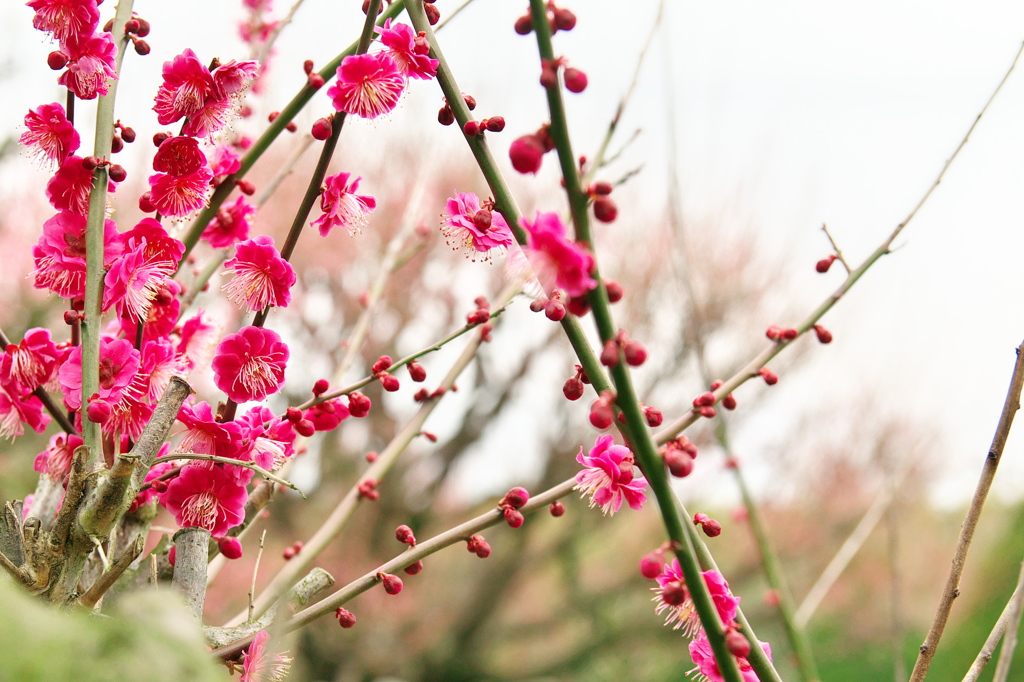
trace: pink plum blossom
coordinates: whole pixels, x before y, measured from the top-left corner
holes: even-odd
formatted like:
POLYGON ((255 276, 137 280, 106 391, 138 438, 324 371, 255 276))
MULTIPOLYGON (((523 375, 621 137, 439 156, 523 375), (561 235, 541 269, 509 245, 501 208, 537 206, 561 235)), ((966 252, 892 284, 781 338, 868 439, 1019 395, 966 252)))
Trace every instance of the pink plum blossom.
POLYGON ((291 265, 281 257, 274 245, 273 238, 263 235, 236 244, 236 256, 225 262, 224 267, 234 273, 233 277, 223 288, 229 300, 252 311, 259 311, 267 306, 286 307, 291 299, 290 288, 296 283, 296 275, 291 265))
POLYGON ((590 506, 600 506, 605 514, 613 514, 620 509, 624 500, 633 510, 639 510, 646 499, 644 492, 648 481, 642 476, 634 478, 633 469, 633 455, 627 447, 613 443, 614 438, 610 435, 604 435, 599 437, 588 455, 584 455, 582 446, 576 460, 585 468, 576 475, 576 490, 582 490, 582 497, 591 496, 590 506))
MULTIPOLYGON (((151 341, 161 339, 168 336, 177 325, 180 309, 180 302, 177 296, 184 290, 179 283, 172 279, 166 277, 160 284, 152 301, 145 318, 142 337, 144 341, 151 341)), ((137 335, 138 319, 127 316, 120 316, 119 321, 120 329, 126 338, 135 339, 137 335)))
POLYGON ((68 58, 67 70, 58 79, 59 84, 65 86, 81 99, 86 100, 94 99, 99 95, 106 95, 109 88, 109 80, 117 80, 115 60, 117 48, 110 34, 102 31, 88 37, 84 36, 73 38, 62 44, 62 50, 68 58))
POLYGON ((48 200, 53 207, 62 211, 69 211, 84 217, 88 216, 90 194, 93 182, 93 172, 83 166, 81 157, 72 155, 65 158, 56 172, 47 183, 46 192, 48 200))
POLYGON ((39 30, 50 33, 60 42, 77 41, 84 37, 92 35, 98 26, 100 15, 96 0, 30 0, 26 4, 34 10, 33 27, 39 30))
MULTIPOLYGON (((696 674, 695 679, 702 679, 708 682, 725 682, 715 658, 710 643, 705 634, 700 636, 690 642, 689 647, 691 657, 696 667, 690 674, 696 674)), ((759 682, 759 678, 752 668, 748 660, 742 657, 736 657, 737 666, 744 682, 759 682)), ((771 649, 769 644, 765 642, 760 642, 762 649, 771 661, 771 649)))
MULTIPOLYGON (((703 630, 702 626, 689 593, 678 559, 674 558, 672 562, 664 566, 661 573, 655 579, 659 585, 651 590, 655 592, 654 600, 657 605, 654 611, 659 614, 667 612, 665 625, 671 624, 674 629, 682 629, 687 636, 694 637, 703 630), (687 589, 687 597, 680 605, 670 605, 661 597, 668 588, 680 585, 687 589)), ((702 572, 703 578, 715 605, 723 625, 728 625, 734 621, 737 615, 740 599, 732 594, 727 583, 722 574, 714 570, 702 572)))
POLYGON ((208 529, 214 537, 223 537, 229 529, 241 523, 244 518, 244 505, 248 497, 245 486, 238 483, 233 475, 220 466, 209 467, 185 465, 177 476, 169 481, 167 489, 159 498, 161 503, 174 517, 181 527, 200 527, 208 529))
POLYGON ((265 629, 257 633, 249 647, 243 656, 243 671, 239 682, 279 682, 284 679, 288 672, 292 658, 283 654, 288 652, 274 654, 271 658, 270 651, 266 648, 271 637, 265 629))
POLYGON ((326 236, 336 225, 347 228, 351 236, 359 233, 367 221, 367 216, 376 209, 376 200, 373 196, 355 194, 362 177, 356 177, 350 181, 351 175, 345 172, 325 178, 321 201, 322 215, 309 224, 318 226, 321 236, 326 236))
POLYGON ((25 132, 21 134, 19 141, 28 148, 34 156, 59 165, 80 147, 80 136, 72 123, 68 120, 64 108, 58 103, 42 105, 28 113, 24 118, 25 132))
POLYGON ((506 250, 512 247, 515 241, 508 224, 500 213, 491 210, 492 206, 484 208, 475 193, 457 193, 454 198, 448 198, 446 205, 446 214, 442 214, 442 222, 441 231, 449 246, 462 251, 474 260, 480 255, 484 261, 490 261, 494 251, 506 250))
POLYGON ((409 25, 401 23, 391 24, 391 20, 387 19, 383 27, 375 27, 375 31, 380 35, 380 42, 386 47, 387 52, 403 75, 409 78, 428 80, 435 77, 439 61, 429 57, 430 46, 423 32, 418 34, 409 25))
POLYGON ((210 165, 215 178, 226 176, 237 172, 241 167, 241 158, 233 146, 221 143, 217 145, 212 154, 210 165))
POLYGON ((328 89, 327 94, 332 100, 334 108, 338 111, 357 115, 364 118, 374 118, 394 110, 405 86, 405 77, 393 59, 385 53, 380 52, 373 54, 362 54, 345 57, 338 68, 336 82, 328 89))
POLYGON ((191 175, 207 164, 206 156, 199 147, 198 141, 194 138, 185 136, 169 137, 162 142, 153 159, 153 169, 158 172, 165 173, 179 177, 191 175))
POLYGON ((182 128, 182 134, 193 137, 205 137, 213 135, 225 125, 235 106, 235 102, 255 75, 259 65, 254 61, 231 61, 217 67, 211 72, 190 49, 185 49, 182 53, 163 65, 163 81, 156 96, 154 106, 160 125, 167 125, 183 118, 189 119, 182 128))
POLYGON ((34 470, 49 477, 53 481, 61 481, 70 473, 74 450, 84 443, 83 439, 76 435, 61 432, 51 436, 47 448, 37 455, 34 461, 34 470))
POLYGON ((43 432, 50 421, 49 415, 45 413, 41 401, 27 389, 23 389, 16 384, 11 384, 4 386, 0 386, 0 437, 6 437, 11 439, 24 433, 23 425, 27 424, 31 428, 38 433, 43 432))
POLYGON ((195 315, 185 320, 181 327, 180 341, 176 350, 183 358, 187 367, 191 371, 207 367, 211 361, 220 336, 221 330, 203 310, 199 309, 195 315))
MULTIPOLYGON (((99 397, 109 403, 117 402, 132 382, 140 363, 140 352, 134 348, 129 340, 100 338, 99 397)), ((79 410, 83 405, 82 388, 82 346, 76 346, 70 352, 67 359, 57 372, 57 377, 63 393, 65 402, 70 409, 79 410)))
POLYGON ((278 391, 283 383, 285 368, 289 355, 289 349, 276 332, 259 327, 246 326, 237 333, 226 336, 219 345, 212 363, 215 384, 228 395, 230 399, 238 403, 261 399, 278 391))
POLYGON ((208 167, 203 166, 191 174, 178 176, 167 173, 158 173, 149 177, 150 191, 150 200, 153 206, 164 215, 172 217, 186 216, 206 206, 213 172, 208 167))
MULTIPOLYGON (((86 271, 85 233, 87 222, 86 217, 67 211, 63 211, 44 222, 43 232, 32 251, 36 269, 34 274, 34 287, 48 289, 65 298, 84 296, 86 271)), ((118 238, 114 222, 108 219, 105 223, 104 248, 104 263, 109 264, 121 253, 122 245, 118 238)))
POLYGON ((590 290, 596 287, 598 283, 589 275, 594 265, 593 258, 588 251, 576 243, 567 238, 565 226, 557 214, 552 212, 538 212, 534 220, 530 221, 524 217, 520 219, 520 226, 528 233, 528 257, 542 285, 549 290, 553 287, 563 290, 571 297, 583 296, 590 290))
POLYGON ((26 331, 20 344, 10 344, 0 356, 0 383, 7 384, 14 382, 27 389, 31 390, 44 385, 53 377, 60 355, 48 329, 36 327, 26 331))
POLYGON ((240 194, 235 200, 221 206, 200 237, 206 240, 215 248, 226 248, 238 241, 248 238, 252 220, 257 211, 257 207, 248 200, 245 196, 240 194))

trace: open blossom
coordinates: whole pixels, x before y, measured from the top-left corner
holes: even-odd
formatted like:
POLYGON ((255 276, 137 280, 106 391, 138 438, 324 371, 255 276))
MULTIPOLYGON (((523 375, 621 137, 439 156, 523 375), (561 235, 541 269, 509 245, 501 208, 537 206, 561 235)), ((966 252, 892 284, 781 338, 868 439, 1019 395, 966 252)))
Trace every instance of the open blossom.
POLYGON ((350 181, 351 174, 345 172, 325 178, 321 201, 322 215, 309 224, 318 226, 321 236, 325 236, 336 226, 346 227, 351 235, 358 234, 367 221, 367 216, 376 209, 376 199, 371 196, 354 194, 358 188, 361 176, 350 181))
POLYGON ((169 481, 166 491, 160 495, 160 501, 174 517, 181 527, 200 527, 208 529, 214 537, 223 537, 229 529, 241 523, 244 518, 244 505, 248 497, 245 486, 238 483, 233 475, 220 466, 209 467, 185 465, 177 476, 169 481))
POLYGON ((199 143, 195 138, 184 136, 166 138, 161 144, 156 153, 153 160, 153 169, 158 172, 167 173, 179 177, 191 175, 207 164, 206 156, 199 147, 199 143))
POLYGON ((449 198, 446 204, 446 214, 442 214, 442 222, 441 231, 449 245, 464 252, 474 260, 480 255, 485 262, 491 259, 493 251, 511 248, 515 242, 509 226, 501 214, 483 206, 475 193, 456 193, 455 198, 449 198))
MULTIPOLYGON (((170 278, 165 278, 158 287, 149 307, 144 322, 142 337, 144 341, 152 341, 165 338, 175 329, 179 316, 181 303, 177 296, 183 291, 183 287, 177 282, 170 278)), ((126 338, 133 339, 137 337, 138 318, 122 315, 118 320, 121 332, 126 338)))
POLYGON ((45 413, 41 401, 27 389, 24 389, 15 383, 0 386, 0 437, 14 438, 24 433, 23 425, 26 424, 38 433, 43 432, 50 421, 49 415, 45 413))
POLYGON ((215 384, 228 395, 230 399, 238 403, 262 399, 279 390, 284 380, 284 373, 290 350, 275 331, 247 325, 237 333, 226 336, 219 345, 212 363, 215 384))
POLYGON ((222 143, 217 145, 212 154, 210 165, 215 178, 229 175, 238 171, 241 167, 241 158, 238 153, 232 145, 222 143))
MULTIPOLYGON (((86 272, 85 243, 86 217, 67 211, 63 211, 44 222, 42 235, 32 250, 36 270, 33 274, 35 288, 47 288, 65 298, 84 296, 86 272)), ((121 253, 122 245, 118 238, 114 221, 107 219, 105 223, 103 264, 109 264, 121 253)))
POLYGON ((234 201, 222 205, 202 233, 201 238, 206 240, 215 248, 226 248, 237 242, 248 238, 253 217, 257 211, 257 207, 248 200, 244 195, 240 194, 234 201))
POLYGON ((84 36, 62 43, 62 50, 68 58, 67 70, 58 79, 59 84, 65 86, 83 100, 93 99, 100 95, 106 95, 109 88, 109 80, 117 80, 115 64, 117 48, 109 33, 101 32, 88 37, 84 36))
POLYGON ((285 678, 293 658, 284 655, 288 652, 278 653, 271 656, 267 646, 271 635, 265 630, 261 630, 254 638, 248 649, 243 656, 243 671, 239 682, 279 682, 285 678))
POLYGON ((387 52, 401 72, 407 77, 428 80, 435 77, 439 61, 429 57, 430 46, 423 32, 418 34, 409 25, 401 23, 391 24, 391 20, 387 19, 383 27, 375 27, 375 31, 380 35, 380 42, 387 48, 387 52))
POLYGON ((183 452, 214 455, 223 457, 236 458, 242 439, 242 429, 237 421, 221 423, 217 421, 210 405, 204 401, 192 406, 185 402, 179 410, 177 420, 186 426, 186 431, 179 445, 179 449, 183 452))
MULTIPOLYGON (((689 649, 691 657, 696 667, 689 674, 693 676, 695 680, 700 680, 704 682, 724 682, 724 678, 718 666, 709 641, 703 634, 690 642, 689 649)), ((759 682, 759 678, 745 657, 736 657, 737 666, 744 682, 759 682)), ((767 642, 759 642, 767 657, 771 660, 771 648, 767 642)))
POLYGON ((77 435, 71 435, 60 432, 50 437, 47 448, 37 455, 34 461, 34 470, 39 473, 47 475, 52 481, 62 481, 68 474, 71 468, 74 450, 85 442, 77 435))
MULTIPOLYGON (((674 629, 682 629, 685 635, 692 637, 698 635, 703 629, 685 581, 678 559, 674 558, 670 564, 666 564, 656 579, 658 586, 652 589, 655 593, 654 600, 657 604, 655 612, 659 614, 667 612, 665 625, 672 625, 674 629), (681 586, 686 590, 686 599, 680 604, 670 605, 662 597, 665 591, 681 586)), ((723 625, 728 625, 734 621, 738 612, 739 598, 732 595, 727 582, 719 571, 709 570, 701 573, 723 625)))
POLYGON ((193 137, 205 137, 214 134, 225 125, 234 108, 234 101, 246 88, 258 69, 256 61, 232 61, 216 67, 212 72, 202 63, 191 49, 185 49, 182 53, 163 65, 163 81, 156 96, 154 107, 160 124, 167 125, 183 118, 189 119, 182 129, 182 134, 193 137))
POLYGON ((24 119, 25 131, 19 138, 20 143, 26 146, 34 156, 59 165, 80 147, 80 136, 72 123, 68 120, 64 108, 58 103, 42 105, 28 113, 24 119))
POLYGON ((189 175, 178 176, 167 173, 158 173, 150 176, 150 199, 153 206, 164 215, 172 217, 185 216, 202 208, 206 205, 213 173, 208 167, 204 166, 189 175))
MULTIPOLYGON (((140 352, 134 348, 130 342, 124 339, 112 339, 101 337, 100 341, 99 386, 99 397, 109 403, 117 402, 130 385, 140 364, 140 352)), ((63 393, 65 402, 70 409, 80 409, 83 403, 82 390, 82 346, 76 346, 71 351, 67 359, 57 372, 57 377, 63 393)))
POLYGON ((336 110, 372 119, 389 112, 395 108, 405 86, 405 77, 393 59, 387 53, 380 52, 373 54, 362 54, 345 57, 338 68, 336 82, 326 91, 336 110))
POLYGON ((121 257, 112 262, 106 274, 103 307, 104 312, 116 304, 120 317, 133 319, 146 319, 152 302, 163 288, 163 284, 173 275, 184 252, 184 244, 178 240, 169 236, 161 224, 153 218, 145 218, 134 227, 120 236, 123 249, 121 257))
POLYGON ((642 476, 634 478, 633 469, 633 454, 627 447, 613 443, 614 438, 610 435, 604 435, 599 437, 588 455, 584 455, 582 446, 576 459, 585 468, 576 475, 576 490, 581 490, 584 497, 591 495, 590 507, 600 506, 605 514, 613 514, 620 509, 624 500, 632 509, 639 510, 646 499, 644 492, 648 481, 642 476))
POLYGON ((196 314, 186 320, 181 326, 180 341, 176 350, 178 355, 182 357, 188 370, 202 369, 209 365, 212 358, 221 333, 220 328, 201 307, 196 314))
POLYGON ((88 216, 89 198, 93 182, 93 172, 83 166, 81 157, 72 155, 65 158, 56 172, 47 183, 46 191, 47 197, 51 205, 58 210, 69 211, 84 217, 88 216))
POLYGON ((52 340, 50 330, 43 328, 33 328, 26 331, 20 344, 11 344, 0 355, 0 383, 5 384, 14 382, 27 389, 32 390, 49 382, 54 373, 60 354, 55 344, 52 340))
MULTIPOLYGON (((257 405, 251 408, 242 416, 235 420, 239 423, 252 443, 250 454, 253 462, 259 466, 270 471, 278 470, 287 459, 295 454, 294 445, 297 435, 290 420, 278 418, 267 406, 257 405)), ((343 419, 348 416, 347 408, 345 408, 343 419)))
POLYGON ((262 310, 266 306, 286 307, 291 299, 290 288, 296 283, 296 275, 291 265, 281 257, 274 245, 273 238, 261 235, 237 244, 235 257, 225 262, 224 267, 234 273, 233 279, 223 287, 229 300, 252 311, 262 310))
POLYGON ((534 220, 530 221, 524 217, 520 219, 520 226, 528 233, 528 257, 542 285, 547 289, 555 287, 564 291, 571 297, 581 296, 597 286, 597 282, 589 275, 594 265, 590 252, 566 237, 566 228, 557 214, 552 212, 538 212, 534 220))
POLYGON ((96 0, 30 0, 26 4, 34 10, 33 27, 39 30, 50 33, 60 42, 76 41, 93 34, 97 28, 100 16, 96 0))

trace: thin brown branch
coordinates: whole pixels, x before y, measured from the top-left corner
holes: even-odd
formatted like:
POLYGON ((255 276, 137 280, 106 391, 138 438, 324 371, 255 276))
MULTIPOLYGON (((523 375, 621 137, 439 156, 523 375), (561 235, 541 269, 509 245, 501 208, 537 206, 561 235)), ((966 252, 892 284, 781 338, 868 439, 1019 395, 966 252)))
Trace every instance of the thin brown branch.
POLYGON ((1020 397, 1024 379, 1024 342, 1016 349, 1017 357, 1009 388, 991 446, 986 456, 981 475, 960 533, 946 583, 930 629, 922 645, 911 676, 911 682, 920 682, 924 679, 932 660, 953 606, 953 602, 960 593, 959 585, 970 544, 998 466, 1013 419, 1020 406, 1020 397))
POLYGON ((1017 586, 997 620, 983 646, 964 678, 962 682, 976 682, 985 666, 993 657, 995 650, 1004 634, 1011 619, 1013 609, 1019 609, 1024 595, 1024 563, 1018 578, 1017 586))
POLYGON ((842 252, 837 243, 828 229, 826 224, 823 223, 822 230, 828 239, 836 257, 843 266, 849 275, 852 271, 851 267, 845 259, 842 252))
POLYGON ((1021 616, 1022 597, 1024 597, 1024 563, 1022 563, 1016 588, 1007 606, 1008 609, 1005 634, 996 669, 993 678, 993 682, 1006 682, 1009 672, 1017 642, 1021 616))

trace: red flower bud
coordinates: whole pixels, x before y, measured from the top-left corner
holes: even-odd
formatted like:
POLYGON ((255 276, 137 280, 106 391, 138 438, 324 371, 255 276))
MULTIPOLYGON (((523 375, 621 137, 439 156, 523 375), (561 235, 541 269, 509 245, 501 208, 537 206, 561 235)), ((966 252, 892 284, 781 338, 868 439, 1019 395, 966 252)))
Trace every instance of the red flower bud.
POLYGON ((335 616, 338 620, 340 626, 347 629, 353 627, 356 623, 356 618, 353 613, 343 608, 339 607, 335 612, 335 616))
POLYGON ((526 519, 520 511, 511 507, 505 507, 503 513, 506 522, 511 528, 515 529, 521 527, 526 519))
POLYGON ((789 341, 796 339, 799 335, 799 331, 795 329, 791 328, 781 330, 780 337, 782 340, 789 341))
POLYGON ((242 555, 242 546, 239 540, 234 537, 224 537, 216 539, 220 553, 227 559, 232 560, 239 559, 242 555))
POLYGON ((550 505, 549 510, 550 514, 554 517, 561 517, 565 512, 565 508, 562 502, 556 501, 550 505))
POLYGON ((68 57, 62 51, 52 51, 47 58, 47 65, 53 70, 59 70, 64 68, 68 62, 68 57))
POLYGON ((428 19, 428 23, 432 26, 436 25, 440 18, 440 13, 434 4, 424 4, 424 12, 428 19))
POLYGON ((661 595, 662 600, 670 606, 679 606, 683 604, 689 596, 686 588, 681 582, 670 582, 663 587, 661 595))
POLYGON ((406 574, 411 575, 416 575, 423 570, 423 563, 421 559, 403 569, 406 574))
POLYGON ((745 658, 750 654, 751 648, 749 640, 741 633, 735 630, 730 630, 726 635, 725 640, 725 644, 728 651, 733 655, 740 658, 745 658))
POLYGON ((775 385, 778 381, 778 376, 766 367, 762 367, 758 373, 764 380, 766 384, 771 385, 775 385))
POLYGON ((381 579, 386 593, 390 595, 396 595, 400 593, 404 586, 402 580, 396 575, 384 573, 379 573, 378 575, 381 579))
POLYGON ((710 419, 715 417, 717 413, 714 407, 710 406, 700 407, 699 412, 702 417, 708 418, 710 419))
POLYGON ((525 505, 530 496, 528 491, 524 488, 520 487, 516 487, 507 492, 500 504, 502 505, 507 504, 517 509, 525 505))
POLYGON ((480 134, 482 129, 479 121, 473 120, 468 120, 463 127, 464 134, 468 137, 476 136, 480 134))
POLYGON ((543 156, 545 152, 544 146, 537 136, 532 134, 520 137, 513 141, 509 149, 509 156, 514 169, 523 174, 529 173, 536 174, 540 169, 543 156))
POLYGON ((313 395, 319 396, 326 392, 329 388, 329 382, 325 379, 320 379, 315 382, 312 391, 313 395))
POLYGON ((544 309, 545 314, 548 319, 552 321, 559 322, 566 316, 566 306, 561 300, 555 299, 550 299, 544 309))
POLYGON ((737 402, 732 393, 730 393, 722 399, 721 404, 725 409, 730 410, 734 410, 737 406, 737 402))
POLYGON ((772 325, 767 328, 766 333, 767 338, 774 341, 779 339, 782 332, 782 329, 776 325, 772 325))
MULTIPOLYGON (((526 14, 517 19, 514 26, 517 34, 522 35, 528 35, 533 31, 532 18, 530 14, 526 14)), ((56 68, 62 68, 61 66, 56 68)))
POLYGON ((820 325, 815 325, 814 328, 815 332, 820 343, 825 344, 831 343, 833 339, 832 333, 820 325))
POLYGON ((674 448, 668 448, 663 452, 662 456, 670 472, 673 476, 682 478, 687 476, 692 472, 694 465, 693 457, 685 451, 674 448))
POLYGON ((640 562, 640 572, 647 580, 653 580, 661 574, 662 568, 661 553, 656 550, 643 556, 640 562))
POLYGON ((319 73, 313 73, 308 76, 307 80, 307 84, 311 89, 315 90, 319 90, 325 83, 324 79, 319 73))
POLYGON ((485 127, 487 131, 494 132, 501 132, 505 126, 505 119, 500 116, 496 116, 486 119, 485 127))
POLYGON ((563 386, 563 393, 568 400, 573 401, 580 399, 582 397, 584 390, 583 382, 578 377, 573 377, 568 379, 563 386))
POLYGON ((605 279, 604 282, 608 297, 609 303, 615 303, 622 299, 624 292, 622 285, 615 280, 605 279))
POLYGON ((826 273, 830 268, 833 262, 836 260, 837 256, 833 254, 820 260, 816 263, 816 271, 819 273, 826 273))
POLYGON ((455 116, 449 105, 445 104, 438 112, 438 122, 443 125, 448 126, 455 122, 455 116))
POLYGON ((642 365, 646 360, 648 356, 646 348, 640 343, 634 340, 628 340, 623 347, 623 351, 627 364, 634 367, 642 365))
POLYGON ((663 414, 659 409, 649 406, 645 406, 643 409, 644 416, 649 426, 653 428, 660 426, 663 421, 663 414))
POLYGON ((612 368, 618 365, 619 359, 619 344, 613 339, 608 339, 604 345, 600 357, 600 362, 605 366, 612 368))
POLYGON ((409 526, 403 524, 397 527, 395 534, 397 540, 402 543, 414 546, 416 544, 416 540, 412 530, 409 526))
POLYGON ((472 95, 464 94, 463 92, 463 98, 467 108, 471 111, 475 110, 477 103, 475 99, 472 95))
POLYGON ((358 391, 354 391, 348 395, 348 406, 351 416, 358 418, 364 417, 368 414, 372 404, 370 399, 358 391))
POLYGON ((613 222, 617 217, 617 206, 613 200, 607 197, 600 197, 593 202, 594 217, 598 220, 607 223, 613 222))
POLYGON ((408 363, 406 367, 411 379, 415 382, 422 382, 426 379, 427 375, 425 368, 424 368, 414 360, 408 363))
POLYGON ((553 13, 555 29, 560 30, 571 30, 576 24, 577 19, 574 13, 567 9, 561 8, 555 8, 553 13))
POLYGON ((717 400, 712 392, 706 392, 693 399, 693 406, 696 407, 713 406, 717 400))
POLYGON ((588 84, 588 79, 585 73, 573 67, 567 67, 564 72, 564 79, 566 88, 570 91, 576 93, 584 92, 588 84))

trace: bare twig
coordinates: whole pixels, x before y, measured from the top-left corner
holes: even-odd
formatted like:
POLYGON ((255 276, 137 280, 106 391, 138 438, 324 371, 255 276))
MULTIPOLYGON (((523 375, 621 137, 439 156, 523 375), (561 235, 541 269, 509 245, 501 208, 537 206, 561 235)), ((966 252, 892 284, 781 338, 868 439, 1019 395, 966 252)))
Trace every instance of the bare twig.
POLYGON ((266 533, 265 528, 261 535, 257 554, 254 565, 252 579, 248 596, 249 601, 247 622, 251 622, 253 618, 253 601, 256 589, 256 581, 260 562, 264 548, 264 544, 266 533))
POLYGON ((852 269, 844 257, 841 250, 832 235, 829 231, 826 224, 823 222, 822 230, 828 239, 836 257, 843 266, 848 274, 852 273, 852 269))
POLYGON ((254 463, 231 458, 212 455, 181 452, 174 452, 167 457, 170 459, 179 459, 207 461, 236 466, 243 468, 249 469, 259 474, 268 480, 296 491, 305 499, 305 496, 299 488, 292 483, 284 479, 279 477, 254 463))
POLYGON ((1007 606, 1009 610, 1007 616, 1005 634, 996 669, 993 678, 993 682, 1006 682, 1017 642, 1018 632, 1021 616, 1022 599, 1024 596, 1024 563, 1022 563, 1016 588, 1007 606))
POLYGON ((108 570, 100 576, 92 586, 79 599, 79 604, 84 607, 91 608, 97 604, 102 597, 114 584, 137 557, 141 554, 146 540, 143 536, 139 536, 132 544, 127 547, 108 570))
POLYGON ((1019 608, 1024 594, 1024 563, 1019 576, 1017 586, 992 629, 982 648, 965 676, 962 682, 976 682, 985 666, 990 661, 999 642, 1003 636, 1011 619, 1013 608, 1019 608))
POLYGON ((1024 346, 1024 342, 1017 349, 1017 358, 1008 391, 992 443, 986 456, 981 475, 960 533, 946 583, 930 629, 922 645, 911 676, 911 682, 922 682, 928 670, 952 608, 954 599, 959 595, 959 584, 970 545, 988 493, 995 475, 1013 419, 1020 406, 1020 397, 1024 379, 1024 346))

